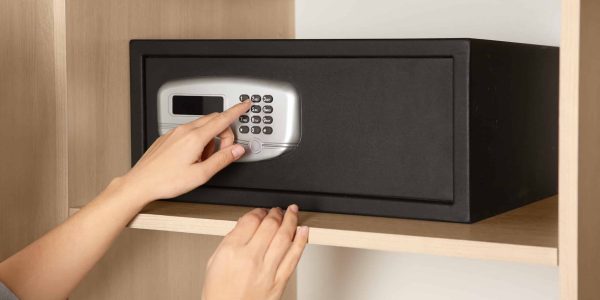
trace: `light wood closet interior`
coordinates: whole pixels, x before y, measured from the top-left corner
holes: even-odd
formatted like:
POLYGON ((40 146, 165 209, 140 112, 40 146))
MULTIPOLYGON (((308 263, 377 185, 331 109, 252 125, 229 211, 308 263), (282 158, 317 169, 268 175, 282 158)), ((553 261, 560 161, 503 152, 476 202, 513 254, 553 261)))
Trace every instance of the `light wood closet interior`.
MULTIPOLYGON (((294 0, 288 0, 67 0, 0 1, 0 139, 2 143, 0 165, 0 260, 17 251, 63 220, 94 197, 113 177, 123 174, 130 167, 128 40, 136 39, 294 38, 294 0)), ((560 195, 472 225, 303 212, 302 223, 312 227, 310 242, 314 244, 554 265, 560 270, 561 299, 595 299, 600 293, 599 277, 600 263, 600 218, 594 215, 600 210, 600 83, 600 2, 593 0, 562 0, 560 108, 560 195)), ((134 221, 74 293, 71 299, 151 299, 196 298, 200 293, 204 264, 218 243, 246 208, 226 206, 160 202, 148 206, 134 221)), ((284 299, 296 299, 293 281, 284 299)))

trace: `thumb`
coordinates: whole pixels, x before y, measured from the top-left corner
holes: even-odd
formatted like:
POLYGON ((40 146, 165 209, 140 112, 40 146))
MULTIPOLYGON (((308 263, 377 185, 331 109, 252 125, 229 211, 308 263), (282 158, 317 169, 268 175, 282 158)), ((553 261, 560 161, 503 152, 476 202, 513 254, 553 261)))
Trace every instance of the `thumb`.
POLYGON ((244 146, 237 144, 233 144, 218 151, 213 154, 202 162, 195 165, 196 169, 201 175, 200 177, 203 178, 204 183, 211 178, 218 172, 227 166, 241 157, 245 152, 244 146))

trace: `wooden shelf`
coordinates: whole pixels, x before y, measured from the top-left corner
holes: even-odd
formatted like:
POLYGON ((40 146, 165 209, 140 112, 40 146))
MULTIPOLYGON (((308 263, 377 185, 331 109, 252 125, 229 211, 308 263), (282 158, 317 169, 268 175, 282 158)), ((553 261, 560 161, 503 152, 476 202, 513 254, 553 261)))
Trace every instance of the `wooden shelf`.
MULTIPOLYGON (((306 225, 311 228, 309 240, 310 244, 390 251, 406 252, 530 263, 557 266, 558 222, 557 197, 552 197, 474 224, 465 224, 334 214, 307 212, 301 212, 301 225, 306 225)), ((224 236, 233 228, 237 219, 250 209, 246 207, 200 204, 160 201, 149 205, 130 223, 129 227, 141 229, 224 236)), ((75 213, 79 208, 71 208, 70 213, 75 213)))

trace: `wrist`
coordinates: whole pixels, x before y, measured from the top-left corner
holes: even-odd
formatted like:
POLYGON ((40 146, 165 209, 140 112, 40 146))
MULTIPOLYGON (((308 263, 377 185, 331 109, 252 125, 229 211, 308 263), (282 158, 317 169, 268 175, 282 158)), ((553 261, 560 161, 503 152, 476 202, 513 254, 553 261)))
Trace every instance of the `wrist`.
POLYGON ((130 180, 125 176, 120 176, 112 179, 105 190, 106 193, 117 196, 131 202, 139 205, 142 207, 146 205, 154 200, 143 192, 143 189, 139 188, 135 183, 130 180))

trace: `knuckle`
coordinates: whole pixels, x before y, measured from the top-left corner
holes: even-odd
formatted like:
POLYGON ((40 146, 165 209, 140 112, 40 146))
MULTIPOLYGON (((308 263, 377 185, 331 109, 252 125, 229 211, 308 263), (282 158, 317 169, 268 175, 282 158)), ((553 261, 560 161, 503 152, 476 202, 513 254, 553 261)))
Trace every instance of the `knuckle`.
POLYGON ((298 222, 298 217, 297 213, 293 213, 289 212, 288 214, 287 212, 284 218, 286 223, 292 225, 296 225, 298 222))
POLYGON ((200 118, 195 121, 198 127, 203 126, 213 120, 219 113, 213 112, 215 113, 211 113, 200 118))
POLYGON ((226 235, 225 236, 221 242, 221 245, 224 247, 230 247, 236 244, 237 244, 237 239, 232 232, 231 232, 226 235))
POLYGON ((195 132, 189 136, 189 141, 188 141, 192 146, 197 147, 207 148, 210 149, 209 147, 212 147, 210 141, 203 135, 196 132, 195 132))
POLYGON ((225 120, 226 119, 226 115, 223 113, 217 113, 219 114, 215 116, 213 120, 217 122, 221 122, 225 120))
POLYGON ((230 151, 223 151, 219 153, 216 158, 219 165, 226 165, 230 162, 232 161, 233 156, 230 151))
POLYGON ((237 252, 235 248, 228 244, 223 245, 219 250, 219 252, 215 255, 217 255, 222 258, 229 260, 234 258, 237 256, 237 252))
POLYGON ((245 225, 259 225, 261 222, 262 221, 260 217, 253 213, 248 213, 240 218, 239 222, 245 225))
POLYGON ((261 266, 260 260, 256 258, 258 257, 257 256, 252 254, 246 254, 243 260, 243 265, 245 269, 254 270, 259 270, 261 266))
POLYGON ((195 175, 195 177, 200 184, 203 184, 207 182, 210 177, 206 169, 204 168, 200 168, 195 175))
POLYGON ((273 208, 270 214, 268 215, 274 218, 280 222, 282 221, 284 216, 280 208, 273 208))
POLYGON ((263 220, 263 223, 265 223, 265 226, 272 227, 278 227, 280 226, 280 222, 278 218, 274 216, 270 215, 263 220))
POLYGON ((231 128, 232 127, 226 127, 228 128, 219 135, 221 141, 226 140, 233 140, 233 139, 235 136, 231 128))
POLYGON ((187 125, 183 124, 185 125, 180 125, 176 127, 173 130, 172 128, 172 133, 177 135, 181 134, 186 131, 186 127, 187 125))

